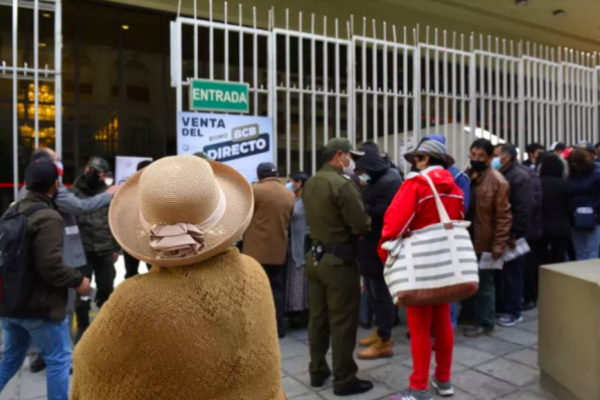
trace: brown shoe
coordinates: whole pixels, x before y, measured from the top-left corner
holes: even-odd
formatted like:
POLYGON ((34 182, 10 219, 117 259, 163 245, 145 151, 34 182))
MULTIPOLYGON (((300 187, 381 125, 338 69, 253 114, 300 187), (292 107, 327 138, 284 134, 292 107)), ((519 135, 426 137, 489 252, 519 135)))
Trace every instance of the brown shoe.
POLYGON ((372 345, 376 340, 378 336, 377 333, 377 329, 375 329, 369 337, 364 338, 360 339, 359 344, 362 347, 368 347, 372 345))
POLYGON ((393 339, 389 339, 384 342, 378 335, 374 341, 368 349, 363 350, 358 353, 358 358, 365 360, 373 360, 383 358, 389 358, 393 356, 393 339))

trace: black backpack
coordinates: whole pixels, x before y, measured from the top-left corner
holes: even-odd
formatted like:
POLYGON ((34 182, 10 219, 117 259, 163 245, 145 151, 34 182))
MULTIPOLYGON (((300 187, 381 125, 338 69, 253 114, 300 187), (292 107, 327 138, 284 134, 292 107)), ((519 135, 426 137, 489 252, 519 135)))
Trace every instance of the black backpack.
POLYGON ((28 284, 31 271, 28 271, 29 243, 27 224, 27 217, 42 209, 51 208, 45 204, 35 204, 23 212, 19 212, 18 208, 19 204, 14 204, 0 219, 0 307, 4 313, 17 310, 26 304, 29 294, 28 284))

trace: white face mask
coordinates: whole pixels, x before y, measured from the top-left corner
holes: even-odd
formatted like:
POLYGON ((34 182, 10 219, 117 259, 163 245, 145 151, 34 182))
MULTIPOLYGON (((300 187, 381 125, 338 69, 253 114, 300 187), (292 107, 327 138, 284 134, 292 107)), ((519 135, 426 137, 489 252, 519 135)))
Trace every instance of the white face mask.
POLYGON ((355 167, 355 163, 351 156, 345 154, 344 156, 349 160, 349 162, 348 166, 344 166, 343 169, 343 173, 348 176, 350 176, 354 173, 355 167))
POLYGON ((114 183, 114 179, 110 177, 108 177, 104 179, 104 184, 105 182, 106 186, 112 186, 114 183))

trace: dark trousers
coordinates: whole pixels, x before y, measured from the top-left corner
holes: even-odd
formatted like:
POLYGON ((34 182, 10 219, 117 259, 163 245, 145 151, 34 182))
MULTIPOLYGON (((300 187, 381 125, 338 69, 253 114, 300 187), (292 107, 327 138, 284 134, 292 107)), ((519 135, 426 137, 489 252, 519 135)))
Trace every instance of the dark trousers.
MULTIPOLYGON (((97 288, 95 301, 99 309, 107 301, 114 289, 114 280, 116 275, 116 271, 114 265, 113 253, 104 254, 90 253, 86 253, 87 265, 78 269, 82 274, 90 279, 94 276, 97 288)), ((75 311, 77 318, 78 331, 76 340, 77 342, 90 324, 89 315, 91 307, 91 300, 82 300, 79 296, 76 298, 75 311)))
POLYGON ((496 271, 492 270, 479 270, 479 288, 473 299, 472 303, 474 310, 476 324, 485 329, 493 329, 495 325, 495 299, 496 295, 495 276, 496 271))
POLYGON ((524 283, 523 298, 525 302, 537 302, 538 296, 538 289, 539 267, 540 266, 539 259, 539 250, 540 240, 526 240, 531 250, 531 252, 525 255, 524 268, 523 267, 524 279, 524 283))
POLYGON ((285 308, 284 287, 284 265, 262 265, 269 279, 272 291, 273 298, 276 310, 277 325, 279 334, 281 335, 285 332, 284 319, 285 308))
POLYGON ((540 265, 545 265, 563 263, 567 261, 566 258, 567 250, 571 241, 570 236, 556 237, 548 237, 546 236, 541 239, 539 250, 540 265))
POLYGON ((511 315, 515 317, 520 317, 522 310, 522 301, 524 281, 523 276, 523 266, 526 258, 523 256, 506 263, 501 271, 497 271, 496 278, 496 312, 498 313, 511 315))
MULTIPOLYGON (((124 253, 124 259, 126 271, 125 279, 128 279, 134 276, 138 275, 140 261, 135 258, 126 252, 122 252, 124 253)), ((151 265, 146 263, 148 271, 150 271, 151 265)))
POLYGON ((365 288, 369 296, 376 318, 376 322, 378 330, 378 336, 385 340, 390 339, 393 326, 395 314, 395 309, 391 295, 383 275, 379 276, 371 277, 364 277, 364 282, 365 288))
POLYGON ((355 381, 358 367, 354 359, 357 332, 360 301, 360 277, 357 264, 353 262, 344 262, 336 257, 325 255, 316 267, 313 263, 311 256, 307 260, 306 271, 309 282, 309 343, 311 360, 309 367, 310 376, 314 380, 322 380, 331 375, 331 371, 327 363, 326 358, 331 342, 332 352, 334 386, 340 390, 355 381))

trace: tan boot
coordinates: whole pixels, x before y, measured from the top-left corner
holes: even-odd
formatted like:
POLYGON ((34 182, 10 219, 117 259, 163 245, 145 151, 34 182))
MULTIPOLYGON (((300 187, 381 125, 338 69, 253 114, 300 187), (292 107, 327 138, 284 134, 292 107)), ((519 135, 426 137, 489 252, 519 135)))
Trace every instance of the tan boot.
POLYGON ((377 336, 374 343, 370 344, 372 345, 366 349, 359 352, 357 357, 364 360, 373 360, 381 358, 388 358, 393 356, 393 339, 389 339, 384 341, 378 336, 377 336))
POLYGON ((369 337, 364 338, 360 339, 359 344, 362 347, 368 347, 372 345, 376 340, 378 336, 377 333, 377 329, 375 329, 369 337))

